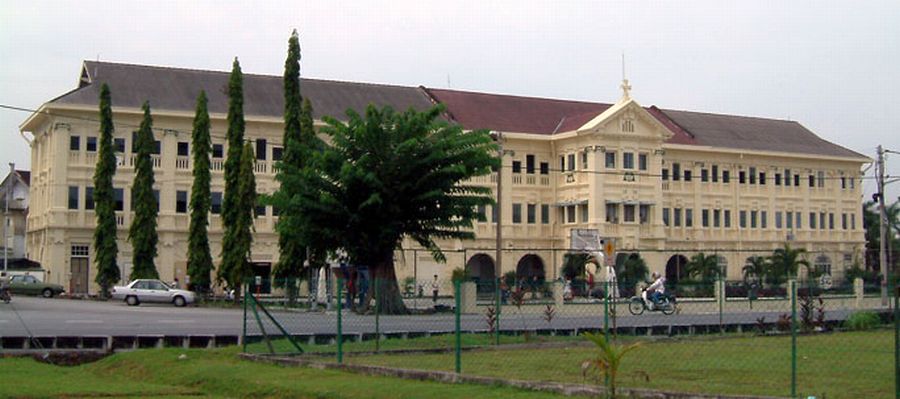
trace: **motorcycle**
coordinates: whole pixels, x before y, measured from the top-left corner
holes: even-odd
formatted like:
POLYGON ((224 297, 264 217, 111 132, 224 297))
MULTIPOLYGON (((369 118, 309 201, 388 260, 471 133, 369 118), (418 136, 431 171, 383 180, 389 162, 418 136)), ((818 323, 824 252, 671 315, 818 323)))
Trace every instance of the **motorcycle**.
POLYGON ((633 296, 629 301, 629 311, 634 315, 639 315, 646 311, 659 311, 666 315, 670 315, 676 313, 676 299, 674 295, 669 293, 666 293, 660 296, 658 302, 651 303, 651 300, 647 296, 646 289, 642 289, 641 295, 633 296))

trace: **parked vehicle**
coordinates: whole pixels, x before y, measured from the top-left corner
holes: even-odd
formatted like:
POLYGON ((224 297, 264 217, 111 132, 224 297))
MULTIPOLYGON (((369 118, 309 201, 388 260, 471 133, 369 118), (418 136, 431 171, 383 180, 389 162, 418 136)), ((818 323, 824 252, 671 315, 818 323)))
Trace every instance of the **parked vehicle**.
POLYGON ((13 275, 10 280, 10 290, 12 294, 21 295, 40 295, 46 298, 50 298, 61 293, 65 292, 64 288, 60 285, 56 284, 45 283, 39 280, 35 277, 31 275, 13 275))
POLYGON ((193 292, 185 290, 173 288, 159 280, 151 279, 138 279, 125 286, 114 286, 112 292, 112 298, 124 300, 130 306, 136 306, 143 302, 171 303, 179 307, 195 302, 196 298, 193 292))
POLYGON ((661 296, 658 302, 651 303, 650 299, 647 296, 645 288, 641 295, 632 297, 629 301, 629 311, 634 315, 639 315, 645 311, 659 311, 666 315, 670 315, 676 312, 676 300, 675 296, 667 292, 661 296))

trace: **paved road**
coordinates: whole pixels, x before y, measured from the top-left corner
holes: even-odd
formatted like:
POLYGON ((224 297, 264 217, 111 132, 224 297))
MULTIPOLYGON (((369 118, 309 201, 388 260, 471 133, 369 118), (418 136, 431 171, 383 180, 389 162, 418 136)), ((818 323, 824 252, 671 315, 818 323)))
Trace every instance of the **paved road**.
MULTIPOLYGON (((130 307, 120 302, 103 302, 39 298, 16 296, 11 304, 0 304, 0 336, 47 335, 65 336, 158 334, 171 335, 240 335, 242 330, 242 309, 234 309, 186 307, 176 308, 170 305, 142 305, 138 307, 130 307)), ((512 306, 505 308, 501 320, 501 330, 599 328, 603 326, 602 306, 598 306, 595 313, 575 316, 555 316, 549 324, 542 314, 518 314, 512 306)), ((381 316, 378 321, 381 332, 453 332, 455 320, 452 314, 412 316, 381 316)), ((272 314, 293 334, 333 334, 336 330, 336 316, 334 312, 291 312, 272 310, 272 314)), ((650 313, 639 316, 625 315, 618 317, 617 325, 621 327, 658 327, 700 325, 719 325, 719 313, 697 314, 683 314, 668 316, 657 313, 650 313)), ((371 333, 375 331, 375 317, 345 313, 342 322, 345 333, 371 333)), ((761 316, 769 323, 774 322, 782 312, 725 313, 722 317, 724 324, 752 324, 761 316)), ((461 325, 464 330, 487 330, 486 315, 462 315, 461 325)), ((827 320, 843 320, 852 311, 846 310, 827 310, 827 320)), ((248 324, 248 333, 256 334, 261 331, 253 318, 248 324)), ((262 317, 266 331, 275 331, 274 326, 262 317)))

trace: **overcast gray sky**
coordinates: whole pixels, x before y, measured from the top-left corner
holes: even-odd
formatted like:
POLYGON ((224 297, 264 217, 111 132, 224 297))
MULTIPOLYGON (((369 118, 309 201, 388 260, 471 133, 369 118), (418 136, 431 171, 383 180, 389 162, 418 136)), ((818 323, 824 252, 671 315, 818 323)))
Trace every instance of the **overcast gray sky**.
MULTIPOLYGON (((618 100, 622 52, 635 99, 642 104, 669 108, 797 120, 822 137, 874 158, 878 143, 900 152, 900 113, 894 109, 900 89, 900 1, 625 1, 611 2, 589 1, 326 1, 241 2, 219 1, 4 1, 0 6, 0 104, 32 108, 75 87, 83 59, 206 69, 229 70, 233 56, 238 56, 246 73, 281 74, 290 32, 296 27, 301 34, 302 74, 306 77, 439 87, 522 95, 609 102, 618 100)), ((30 150, 18 134, 18 126, 29 114, 0 109, 0 159, 16 162, 18 168, 30 168, 30 150)), ((900 176, 900 154, 888 159, 888 173, 900 176)), ((900 194, 900 182, 887 190, 892 201, 900 194)))

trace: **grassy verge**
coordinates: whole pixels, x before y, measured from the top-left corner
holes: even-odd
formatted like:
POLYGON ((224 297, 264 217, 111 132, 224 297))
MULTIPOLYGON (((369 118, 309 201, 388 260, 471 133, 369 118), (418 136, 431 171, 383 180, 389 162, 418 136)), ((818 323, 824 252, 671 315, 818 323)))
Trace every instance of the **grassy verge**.
POLYGON ((249 397, 282 398, 416 398, 431 397, 454 398, 535 398, 554 397, 548 394, 505 388, 458 384, 454 385, 383 377, 370 377, 340 371, 282 367, 239 360, 236 356, 238 347, 218 350, 147 350, 116 354, 97 362, 76 367, 61 367, 44 364, 25 358, 0 358, 0 396, 15 398, 105 397, 201 397, 226 398, 249 397), (185 359, 178 359, 181 354, 187 355, 185 359))
MULTIPOLYGON (((744 336, 717 339, 711 338, 696 338, 648 342, 624 358, 620 384, 626 386, 703 393, 785 396, 790 394, 791 341, 789 336, 765 337, 744 336), (649 383, 635 377, 638 372, 646 372, 650 377, 649 383)), ((798 394, 821 397, 887 397, 893 393, 893 331, 880 330, 867 332, 847 332, 801 336, 798 340, 798 394)), ((489 349, 463 352, 462 372, 468 374, 517 379, 552 381, 573 383, 596 382, 596 378, 582 376, 581 363, 592 355, 593 348, 574 342, 569 346, 540 349, 489 349)), ((417 369, 453 371, 453 353, 434 354, 350 356, 347 360, 354 363, 417 369)))

